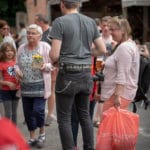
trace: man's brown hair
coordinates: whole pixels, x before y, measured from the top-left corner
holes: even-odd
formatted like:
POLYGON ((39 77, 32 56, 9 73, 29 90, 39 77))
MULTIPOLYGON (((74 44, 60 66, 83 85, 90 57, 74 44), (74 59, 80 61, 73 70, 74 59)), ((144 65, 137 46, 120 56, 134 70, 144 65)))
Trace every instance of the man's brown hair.
POLYGON ((80 3, 81 2, 70 2, 62 0, 61 1, 67 9, 75 9, 79 7, 80 3))

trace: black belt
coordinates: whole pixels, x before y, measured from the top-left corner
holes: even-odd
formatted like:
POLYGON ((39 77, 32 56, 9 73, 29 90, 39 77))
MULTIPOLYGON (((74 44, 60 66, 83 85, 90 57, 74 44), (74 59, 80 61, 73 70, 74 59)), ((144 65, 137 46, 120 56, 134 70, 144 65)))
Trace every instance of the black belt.
POLYGON ((86 71, 84 70, 90 71, 91 69, 91 65, 89 64, 60 64, 60 67, 59 68, 64 70, 67 71, 86 71))

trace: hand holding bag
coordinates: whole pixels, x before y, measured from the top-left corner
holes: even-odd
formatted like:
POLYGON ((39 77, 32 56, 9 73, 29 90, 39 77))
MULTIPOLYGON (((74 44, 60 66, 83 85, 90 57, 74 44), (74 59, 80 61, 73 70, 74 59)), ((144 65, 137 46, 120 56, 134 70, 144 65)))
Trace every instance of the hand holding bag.
POLYGON ((120 108, 116 109, 117 108, 113 107, 103 113, 102 121, 99 127, 97 135, 96 144, 96 150, 135 150, 135 147, 138 135, 139 121, 139 115, 131 112, 127 110, 121 109, 120 108))

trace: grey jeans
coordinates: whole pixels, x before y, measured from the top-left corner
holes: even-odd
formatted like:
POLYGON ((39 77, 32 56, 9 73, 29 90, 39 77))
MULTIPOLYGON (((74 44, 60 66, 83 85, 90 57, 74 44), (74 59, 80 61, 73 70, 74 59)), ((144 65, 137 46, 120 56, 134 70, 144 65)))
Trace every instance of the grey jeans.
POLYGON ((4 108, 5 116, 11 120, 16 124, 17 124, 17 109, 19 100, 13 100, 15 101, 9 100, 5 100, 7 101, 3 101, 4 108))
POLYGON ((4 116, 10 119, 16 124, 17 122, 17 111, 19 99, 20 98, 16 96, 16 94, 17 90, 1 90, 1 94, 2 102, 4 106, 4 114, 5 114, 4 116))
POLYGON ((57 77, 56 84, 56 103, 57 117, 59 128, 60 137, 63 149, 64 150, 74 150, 75 145, 74 143, 72 131, 71 122, 71 117, 72 107, 75 102, 77 108, 77 112, 82 130, 83 140, 83 149, 86 150, 92 150, 95 148, 94 147, 93 126, 90 118, 89 111, 89 95, 91 92, 93 83, 90 73, 90 71, 72 72, 68 72, 61 70, 60 70, 57 77))
POLYGON ((0 116, 4 116, 4 107, 2 102, 0 102, 0 116))

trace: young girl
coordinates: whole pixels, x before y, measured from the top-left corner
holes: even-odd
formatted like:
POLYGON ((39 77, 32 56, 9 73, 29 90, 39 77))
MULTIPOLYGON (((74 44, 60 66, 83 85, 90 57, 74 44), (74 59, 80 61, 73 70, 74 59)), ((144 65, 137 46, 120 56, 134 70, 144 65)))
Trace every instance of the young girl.
POLYGON ((17 91, 19 88, 19 83, 17 79, 16 80, 16 75, 14 71, 14 66, 16 63, 15 59, 16 57, 16 51, 12 44, 5 42, 7 43, 2 44, 0 48, 1 57, 0 58, 0 86, 2 86, 1 95, 2 101, 4 106, 5 116, 10 119, 15 123, 17 123, 17 110, 19 97, 16 96, 17 91))

